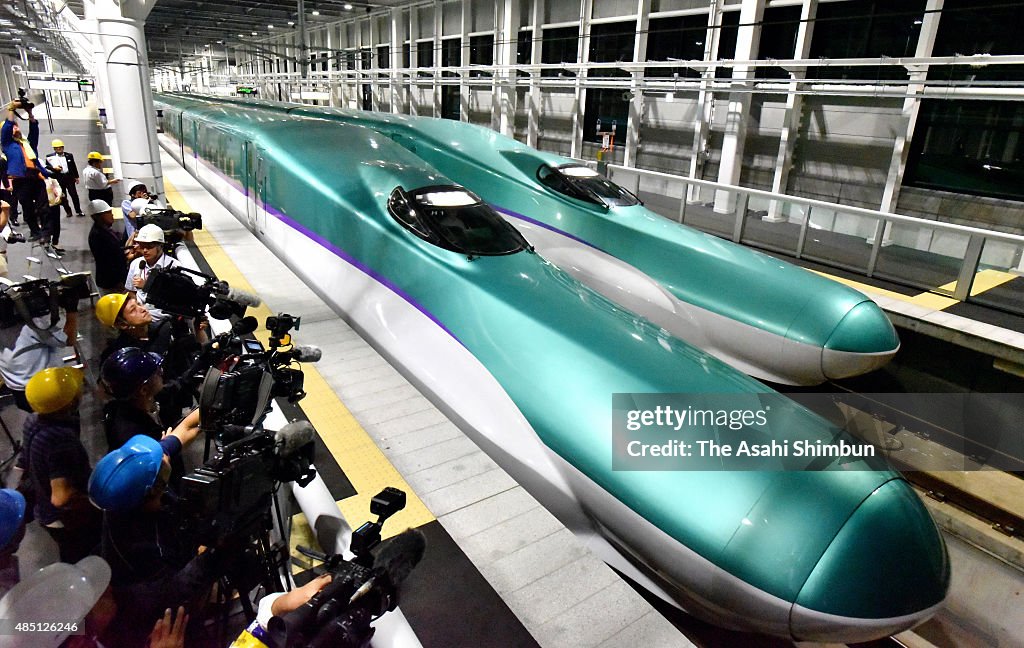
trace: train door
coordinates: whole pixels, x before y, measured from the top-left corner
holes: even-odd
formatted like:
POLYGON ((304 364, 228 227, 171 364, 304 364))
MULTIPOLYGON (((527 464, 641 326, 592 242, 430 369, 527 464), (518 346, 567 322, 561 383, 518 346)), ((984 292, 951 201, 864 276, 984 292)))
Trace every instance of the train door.
POLYGON ((246 219, 246 225, 250 231, 256 232, 256 221, 257 199, 255 161, 256 157, 255 145, 250 142, 244 142, 245 175, 246 219))
POLYGON ((196 121, 182 118, 182 142, 183 166, 196 177, 198 177, 198 169, 197 158, 198 152, 196 149, 197 144, 198 128, 196 121))
POLYGON ((254 197, 255 209, 255 227, 253 231, 259 236, 263 236, 265 232, 267 213, 267 162, 257 150, 255 157, 255 193, 254 197))

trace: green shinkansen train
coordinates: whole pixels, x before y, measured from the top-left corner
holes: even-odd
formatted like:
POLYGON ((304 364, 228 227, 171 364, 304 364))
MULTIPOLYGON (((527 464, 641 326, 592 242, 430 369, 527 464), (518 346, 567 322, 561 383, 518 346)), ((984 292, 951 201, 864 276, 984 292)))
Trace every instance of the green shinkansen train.
POLYGON ((875 303, 856 290, 777 259, 668 220, 647 209, 635 196, 579 162, 537 150, 483 127, 451 120, 263 101, 244 100, 246 104, 296 115, 312 116, 375 128, 451 179, 479 195, 519 227, 546 258, 617 303, 750 375, 780 384, 809 385, 866 373, 884 365, 899 349, 899 341, 891 323, 875 303))
POLYGON ((680 470, 617 470, 614 458, 623 451, 612 432, 614 394, 718 395, 741 409, 773 408, 770 419, 737 430, 712 429, 719 441, 729 434, 797 443, 833 443, 844 436, 820 417, 765 388, 761 383, 613 302, 545 258, 521 232, 476 194, 377 130, 332 120, 174 96, 159 96, 163 120, 162 144, 249 229, 314 289, 524 487, 609 563, 650 591, 697 616, 726 627, 801 640, 857 642, 889 635, 920 623, 941 607, 949 582, 948 556, 937 527, 907 482, 879 458, 755 457, 738 470, 724 470, 720 459, 699 459, 680 470))

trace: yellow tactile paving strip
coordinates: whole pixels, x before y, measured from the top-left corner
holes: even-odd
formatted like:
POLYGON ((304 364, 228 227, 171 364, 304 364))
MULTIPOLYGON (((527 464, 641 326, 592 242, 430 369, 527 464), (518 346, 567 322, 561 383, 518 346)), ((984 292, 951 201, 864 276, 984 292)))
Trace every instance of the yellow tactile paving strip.
MULTIPOLYGON (((342 468, 357 494, 338 502, 341 512, 354 529, 370 518, 369 505, 371 498, 386 486, 398 487, 408 495, 406 508, 392 518, 384 528, 384 536, 394 535, 410 527, 416 527, 431 522, 435 518, 344 405, 313 365, 303 365, 304 385, 307 395, 299 404, 308 419, 312 423, 328 449, 342 468)), ((241 290, 256 292, 211 234, 205 230, 194 230, 195 244, 218 278, 241 290)), ((169 181, 165 180, 165 192, 169 202, 185 212, 192 211, 187 202, 169 181)), ((265 303, 248 311, 262 323, 275 312, 265 303)), ((264 329, 255 334, 266 345, 268 334, 264 329)), ((293 544, 306 534, 297 528, 293 535, 293 544)), ((302 544, 311 544, 308 535, 302 544)))
MULTIPOLYGON (((868 284, 836 276, 823 272, 810 270, 820 275, 864 292, 871 292, 933 310, 943 310, 961 302, 955 299, 931 292, 926 292, 915 295, 907 295, 887 290, 868 284)), ((991 269, 985 269, 976 273, 971 291, 971 296, 975 296, 1006 283, 1019 276, 1013 274, 991 269)), ((954 291, 956 287, 955 281, 936 288, 935 290, 954 291)))
MULTIPOLYGON (((974 296, 1008 282, 1017 277, 1017 275, 992 269, 985 269, 975 274, 970 294, 974 296)), ((956 287, 956 281, 938 287, 939 290, 953 291, 956 287)))

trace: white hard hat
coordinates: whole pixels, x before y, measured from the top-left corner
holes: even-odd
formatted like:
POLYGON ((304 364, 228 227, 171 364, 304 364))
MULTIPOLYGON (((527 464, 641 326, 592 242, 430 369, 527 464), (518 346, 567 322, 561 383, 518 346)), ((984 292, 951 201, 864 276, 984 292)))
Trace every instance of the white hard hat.
POLYGON ((89 202, 86 210, 90 216, 106 212, 111 210, 110 204, 100 199, 94 199, 89 202))
POLYGON ((151 209, 155 206, 146 198, 138 198, 131 201, 131 210, 138 214, 142 214, 151 209))
MULTIPOLYGON (((17 620, 61 620, 56 625, 76 623, 80 625, 107 588, 111 578, 111 568, 101 557, 89 556, 75 564, 61 563, 51 564, 28 576, 10 590, 0 601, 0 619, 17 620)), ((12 648, 57 648, 69 635, 82 633, 80 626, 77 633, 70 629, 51 632, 36 632, 6 637, 11 642, 3 644, 12 648)))
POLYGON ((138 230, 134 240, 137 243, 152 243, 154 242, 165 243, 165 236, 163 231, 158 225, 150 223, 144 226, 138 230))

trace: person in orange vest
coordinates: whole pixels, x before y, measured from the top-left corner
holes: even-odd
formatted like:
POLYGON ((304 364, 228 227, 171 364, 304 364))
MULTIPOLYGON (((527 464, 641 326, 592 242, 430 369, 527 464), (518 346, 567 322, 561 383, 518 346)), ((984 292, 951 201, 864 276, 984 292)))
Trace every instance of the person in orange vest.
POLYGON ((8 115, 0 130, 0 147, 7 158, 7 172, 12 184, 13 205, 20 205, 30 229, 30 240, 39 239, 42 235, 39 220, 40 215, 45 213, 48 206, 44 179, 52 175, 39 161, 35 151, 38 145, 39 133, 39 126, 30 108, 26 108, 16 101, 12 101, 8 106, 8 115), (21 132, 16 111, 19 108, 25 108, 29 124, 29 130, 27 139, 21 132))

